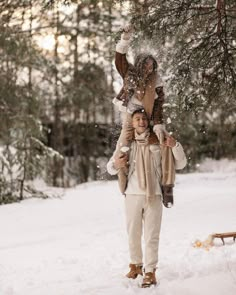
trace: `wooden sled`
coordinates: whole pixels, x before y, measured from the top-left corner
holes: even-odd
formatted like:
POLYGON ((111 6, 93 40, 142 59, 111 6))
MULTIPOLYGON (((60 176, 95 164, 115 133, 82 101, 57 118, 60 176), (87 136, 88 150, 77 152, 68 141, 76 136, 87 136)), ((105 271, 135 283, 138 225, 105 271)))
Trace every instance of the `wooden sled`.
POLYGON ((235 242, 236 238, 236 232, 229 232, 227 233, 216 233, 212 234, 212 238, 214 239, 216 238, 220 238, 222 241, 225 246, 225 244, 224 239, 227 238, 233 237, 233 241, 235 242))
POLYGON ((193 247, 199 248, 203 248, 208 251, 213 245, 214 247, 214 243, 213 243, 215 238, 220 238, 222 241, 224 246, 225 244, 224 239, 232 237, 234 242, 235 242, 236 238, 236 232, 228 232, 226 233, 214 233, 208 236, 208 238, 204 241, 197 240, 193 243, 193 247))

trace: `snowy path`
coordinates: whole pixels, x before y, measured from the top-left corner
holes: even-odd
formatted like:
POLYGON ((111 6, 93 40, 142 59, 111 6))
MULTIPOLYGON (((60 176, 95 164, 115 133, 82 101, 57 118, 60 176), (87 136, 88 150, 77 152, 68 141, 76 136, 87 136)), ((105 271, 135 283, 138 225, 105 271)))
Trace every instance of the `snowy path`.
POLYGON ((34 199, 25 201, 18 204, 5 205, 0 207, 0 295, 107 295, 157 294, 162 295, 204 295, 209 294, 220 295, 224 294, 231 295, 236 295, 236 244, 231 239, 227 239, 224 247, 219 239, 215 241, 216 246, 209 251, 193 248, 191 244, 197 238, 204 240, 212 232, 236 231, 236 174, 197 173, 186 175, 178 175, 175 191, 175 206, 171 209, 164 209, 160 246, 158 276, 160 280, 160 286, 144 290, 139 288, 140 278, 134 281, 130 281, 124 278, 129 263, 123 206, 123 200, 118 191, 118 186, 116 182, 97 182, 79 186, 75 189, 68 190, 62 199, 52 199, 44 200, 34 199))

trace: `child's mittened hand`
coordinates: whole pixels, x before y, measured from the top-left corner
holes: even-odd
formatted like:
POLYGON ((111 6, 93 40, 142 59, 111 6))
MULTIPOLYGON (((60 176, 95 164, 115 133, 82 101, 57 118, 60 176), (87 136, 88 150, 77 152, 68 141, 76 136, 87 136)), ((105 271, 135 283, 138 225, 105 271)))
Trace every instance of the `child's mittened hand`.
POLYGON ((134 30, 133 26, 130 24, 125 26, 122 28, 123 34, 122 32, 121 38, 125 40, 129 40, 134 30))
POLYGON ((123 27, 123 31, 127 33, 133 32, 134 29, 133 26, 134 25, 128 24, 123 27))

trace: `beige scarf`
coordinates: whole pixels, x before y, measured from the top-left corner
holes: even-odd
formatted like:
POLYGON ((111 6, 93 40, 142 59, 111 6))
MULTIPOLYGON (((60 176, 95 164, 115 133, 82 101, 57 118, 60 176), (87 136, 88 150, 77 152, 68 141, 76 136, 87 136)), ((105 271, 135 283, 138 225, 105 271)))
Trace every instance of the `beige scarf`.
POLYGON ((135 139, 137 144, 137 148, 136 153, 135 162, 137 174, 139 186, 142 189, 146 191, 146 196, 148 200, 149 201, 153 200, 155 196, 155 173, 153 168, 153 164, 151 162, 150 155, 150 151, 148 143, 150 133, 148 129, 144 132, 145 133, 139 134, 135 131, 135 139))

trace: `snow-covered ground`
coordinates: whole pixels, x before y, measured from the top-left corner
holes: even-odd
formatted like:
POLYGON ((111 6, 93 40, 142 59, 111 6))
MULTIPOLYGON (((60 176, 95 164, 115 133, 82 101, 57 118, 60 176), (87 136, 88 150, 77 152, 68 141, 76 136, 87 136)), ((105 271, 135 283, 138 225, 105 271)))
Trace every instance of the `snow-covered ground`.
POLYGON ((0 206, 0 295, 130 295, 134 294, 183 295, 204 295, 209 294, 220 295, 224 294, 231 295, 236 295, 236 243, 231 239, 226 239, 225 247, 220 240, 215 240, 215 246, 208 251, 193 247, 192 244, 196 239, 205 240, 210 233, 236 231, 236 171, 224 172, 182 174, 177 176, 177 183, 175 189, 175 206, 170 209, 164 209, 160 243, 158 278, 160 282, 159 286, 148 289, 138 288, 142 278, 133 281, 127 279, 123 276, 128 270, 129 258, 125 223, 123 198, 118 191, 118 185, 116 181, 104 182, 95 182, 78 186, 74 189, 67 190, 62 198, 58 199, 54 198, 45 200, 37 199, 26 200, 20 203, 0 206))

